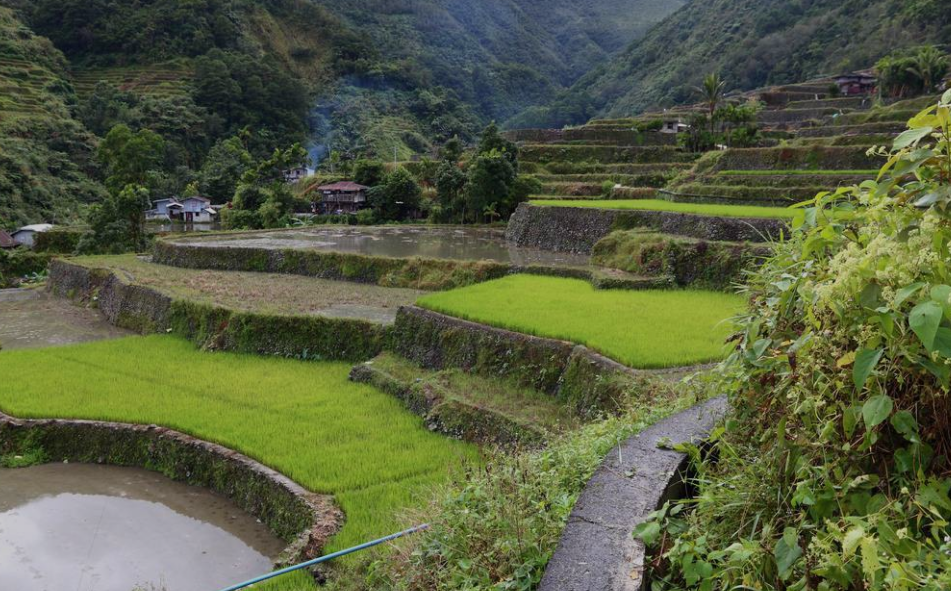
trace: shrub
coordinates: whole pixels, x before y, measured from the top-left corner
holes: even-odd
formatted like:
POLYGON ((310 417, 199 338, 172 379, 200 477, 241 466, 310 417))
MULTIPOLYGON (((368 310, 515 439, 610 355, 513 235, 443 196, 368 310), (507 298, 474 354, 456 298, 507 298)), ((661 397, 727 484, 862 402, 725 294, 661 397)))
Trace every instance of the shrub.
POLYGON ((951 91, 940 102, 910 120, 911 129, 899 136, 878 180, 820 195, 796 220, 797 230, 754 277, 750 287, 751 307, 741 321, 736 350, 721 367, 716 389, 728 393, 736 414, 717 434, 713 458, 697 463, 699 494, 695 500, 655 515, 667 525, 663 533, 654 522, 636 532, 660 550, 653 589, 709 589, 936 590, 951 588, 951 480, 948 476, 951 363, 951 217, 948 172, 951 107, 951 91), (696 507, 685 519, 684 507, 696 507))

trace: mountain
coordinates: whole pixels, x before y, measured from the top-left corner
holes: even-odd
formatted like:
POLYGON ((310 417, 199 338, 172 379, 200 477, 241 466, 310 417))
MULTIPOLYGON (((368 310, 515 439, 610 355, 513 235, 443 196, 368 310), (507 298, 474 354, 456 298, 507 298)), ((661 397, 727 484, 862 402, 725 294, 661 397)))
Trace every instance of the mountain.
POLYGON ((790 83, 826 74, 870 67, 877 59, 897 49, 924 44, 951 42, 951 13, 943 0, 691 0, 614 58, 580 79, 554 106, 524 114, 511 122, 509 126, 529 126, 542 122, 553 125, 576 123, 592 114, 609 117, 631 115, 651 107, 674 105, 697 99, 693 91, 706 73, 719 71, 728 84, 728 90, 745 90, 768 85, 790 83))
POLYGON ((99 200, 104 191, 93 178, 96 169, 93 157, 96 138, 71 116, 71 110, 77 100, 68 81, 67 60, 49 41, 30 32, 11 10, 0 6, 0 227, 43 221, 65 223, 79 219, 84 205, 99 200))

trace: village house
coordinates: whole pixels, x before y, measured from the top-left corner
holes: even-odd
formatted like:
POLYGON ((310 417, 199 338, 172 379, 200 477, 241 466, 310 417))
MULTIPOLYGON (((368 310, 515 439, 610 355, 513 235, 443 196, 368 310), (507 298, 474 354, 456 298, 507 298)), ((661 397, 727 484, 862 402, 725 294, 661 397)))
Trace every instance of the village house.
POLYGON ((321 186, 316 189, 321 201, 313 203, 314 213, 332 214, 345 213, 354 213, 367 206, 367 193, 368 187, 349 181, 344 181, 321 186))
POLYGON ((153 208, 146 212, 146 219, 153 220, 182 221, 186 223, 211 223, 217 219, 218 213, 211 205, 210 199, 198 196, 194 196, 181 200, 174 198, 159 199, 153 202, 153 208))
POLYGON ((689 125, 685 124, 679 119, 667 119, 663 121, 662 127, 658 130, 662 133, 673 134, 683 133, 689 130, 689 125))
POLYGON ((850 73, 836 77, 835 83, 839 90, 841 96, 857 96, 872 94, 876 88, 877 80, 874 76, 864 73, 850 73))
POLYGON ((54 226, 51 224, 35 224, 22 227, 11 234, 11 236, 16 244, 30 248, 34 247, 35 237, 37 234, 51 230, 54 226))
POLYGON ((309 172, 307 168, 303 167, 297 167, 284 171, 284 177, 286 182, 291 183, 296 183, 300 181, 309 176, 309 172))
POLYGON ((10 234, 3 230, 0 230, 0 249, 9 249, 17 247, 18 245, 10 234))

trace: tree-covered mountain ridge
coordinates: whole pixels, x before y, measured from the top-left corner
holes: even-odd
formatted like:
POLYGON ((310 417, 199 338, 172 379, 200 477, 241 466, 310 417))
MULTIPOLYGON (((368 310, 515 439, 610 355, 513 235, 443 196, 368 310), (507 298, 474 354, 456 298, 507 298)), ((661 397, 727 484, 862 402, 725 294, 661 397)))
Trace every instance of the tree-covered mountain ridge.
POLYGON ((585 122, 590 117, 617 117, 634 115, 649 109, 693 102, 697 99, 697 90, 706 74, 718 72, 728 84, 727 90, 749 90, 765 86, 786 84, 873 66, 878 59, 897 50, 928 44, 951 43, 951 14, 942 0, 691 0, 617 55, 578 80, 570 90, 549 106, 531 109, 508 122, 510 127, 546 127, 585 122))

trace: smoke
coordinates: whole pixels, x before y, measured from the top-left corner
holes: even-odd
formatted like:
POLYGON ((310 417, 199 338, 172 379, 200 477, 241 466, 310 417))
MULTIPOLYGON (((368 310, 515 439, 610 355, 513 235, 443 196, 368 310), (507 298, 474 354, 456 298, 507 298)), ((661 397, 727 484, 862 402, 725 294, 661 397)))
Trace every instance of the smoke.
POLYGON ((333 128, 331 120, 332 112, 332 107, 322 104, 316 104, 309 114, 308 121, 310 132, 310 138, 306 147, 309 158, 308 174, 313 174, 323 160, 329 156, 333 135, 333 128))

